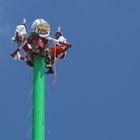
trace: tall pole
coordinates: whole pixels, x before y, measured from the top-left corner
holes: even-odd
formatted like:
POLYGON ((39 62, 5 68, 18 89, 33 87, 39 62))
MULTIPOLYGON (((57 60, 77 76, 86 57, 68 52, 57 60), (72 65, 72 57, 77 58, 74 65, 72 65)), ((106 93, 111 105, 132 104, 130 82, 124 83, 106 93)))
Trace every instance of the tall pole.
POLYGON ((45 140, 45 67, 44 58, 40 57, 38 58, 34 61, 33 76, 33 90, 34 88, 33 97, 33 114, 32 118, 33 116, 32 123, 33 127, 32 134, 32 140, 45 140))

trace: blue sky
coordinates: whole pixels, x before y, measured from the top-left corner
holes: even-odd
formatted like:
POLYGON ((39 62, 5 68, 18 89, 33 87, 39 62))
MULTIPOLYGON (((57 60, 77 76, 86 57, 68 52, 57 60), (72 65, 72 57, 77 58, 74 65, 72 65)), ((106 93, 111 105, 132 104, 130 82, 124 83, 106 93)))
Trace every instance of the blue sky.
POLYGON ((32 88, 32 69, 22 62, 15 61, 8 55, 17 47, 11 43, 11 37, 13 36, 16 25, 20 24, 21 20, 23 17, 27 18, 28 30, 30 33, 30 27, 33 21, 37 18, 43 18, 50 23, 52 31, 52 37, 57 29, 58 24, 62 27, 62 31, 66 38, 73 43, 73 48, 69 50, 66 60, 57 62, 57 82, 53 87, 52 85, 53 77, 48 75, 46 84, 47 96, 47 112, 46 117, 47 121, 46 140, 52 140, 56 139, 63 140, 88 140, 140 140, 140 115, 139 111, 140 103, 139 101, 140 97, 140 67, 139 63, 140 57, 140 20, 139 16, 140 10, 140 1, 136 0, 73 0, 69 1, 63 0, 46 0, 34 1, 0 0, 0 34, 1 40, 0 44, 1 84, 0 89, 1 93, 0 104, 0 109, 1 113, 0 120, 0 137, 5 140, 12 139, 12 140, 21 139, 19 140, 31 139, 30 131, 31 127, 31 117, 29 113, 32 107, 32 100, 29 95, 31 94, 32 88))

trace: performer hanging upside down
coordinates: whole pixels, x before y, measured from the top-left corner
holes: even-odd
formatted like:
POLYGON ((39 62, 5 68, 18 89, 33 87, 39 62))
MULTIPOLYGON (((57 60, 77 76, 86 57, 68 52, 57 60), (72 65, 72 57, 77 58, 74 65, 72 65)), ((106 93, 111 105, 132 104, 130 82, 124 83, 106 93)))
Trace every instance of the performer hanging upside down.
MULTIPOLYGON (((11 56, 20 60, 26 60, 26 57, 22 57, 19 52, 21 50, 20 46, 22 46, 27 39, 28 37, 26 27, 27 26, 26 23, 26 19, 23 19, 22 24, 17 26, 16 28, 15 35, 16 36, 12 37, 12 41, 16 43, 17 43, 18 47, 12 54, 11 52, 11 56)), ((24 44, 23 50, 27 53, 29 53, 31 49, 30 45, 26 44, 25 46, 24 44)))

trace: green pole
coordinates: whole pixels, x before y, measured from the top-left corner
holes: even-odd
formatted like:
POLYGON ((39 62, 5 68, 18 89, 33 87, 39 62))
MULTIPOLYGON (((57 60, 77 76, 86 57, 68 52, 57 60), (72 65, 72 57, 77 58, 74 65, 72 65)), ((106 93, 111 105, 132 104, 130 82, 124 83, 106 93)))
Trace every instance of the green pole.
POLYGON ((33 127, 32 134, 32 140, 45 140, 45 67, 44 58, 38 57, 40 58, 38 58, 34 61, 33 76, 34 77, 33 82, 33 90, 34 88, 33 97, 33 114, 32 118, 33 116, 32 123, 33 127))

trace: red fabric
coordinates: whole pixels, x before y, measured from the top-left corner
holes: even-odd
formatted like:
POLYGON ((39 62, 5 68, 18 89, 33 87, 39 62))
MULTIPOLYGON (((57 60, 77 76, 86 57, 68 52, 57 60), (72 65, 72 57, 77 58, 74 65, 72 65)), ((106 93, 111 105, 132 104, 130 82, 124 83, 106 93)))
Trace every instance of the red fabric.
POLYGON ((24 47, 23 45, 23 50, 26 52, 30 52, 32 50, 27 46, 29 45, 25 45, 24 47))
POLYGON ((23 43, 24 42, 27 40, 28 36, 26 34, 23 39, 23 43))
POLYGON ((16 57, 14 56, 20 51, 18 47, 14 52, 10 54, 12 57, 16 57))
POLYGON ((71 47, 72 47, 71 43, 66 42, 68 43, 62 42, 60 41, 59 43, 62 45, 64 45, 70 48, 71 47))
POLYGON ((37 35, 36 36, 34 35, 29 42, 29 44, 38 43, 42 45, 43 43, 43 45, 47 45, 48 43, 48 41, 46 39, 42 38, 37 35))
POLYGON ((21 55, 20 60, 21 60, 25 61, 26 59, 26 57, 22 56, 21 55))
POLYGON ((49 48, 51 49, 49 50, 53 53, 53 57, 56 57, 57 58, 60 54, 65 52, 66 51, 65 48, 58 46, 53 46, 49 48))
MULTIPOLYGON (((23 45, 23 50, 26 52, 28 52, 32 49, 29 48, 27 44, 24 46, 23 45)), ((28 36, 26 34, 23 39, 23 44, 28 38, 28 36)))
MULTIPOLYGON (((41 38, 38 36, 33 36, 29 42, 28 43, 32 45, 34 43, 40 45, 42 48, 48 44, 48 41, 46 39, 42 38, 41 38)), ((27 53, 31 51, 31 49, 27 46, 29 45, 25 44, 22 49, 27 53)), ((16 57, 14 56, 20 51, 19 47, 18 49, 15 49, 17 50, 12 53, 11 54, 12 57, 16 57)), ((22 41, 23 44, 28 38, 28 37, 29 36, 25 35, 22 41)))
MULTIPOLYGON (((41 38, 38 36, 33 36, 29 42, 28 43, 28 44, 32 44, 31 45, 35 43, 36 44, 38 44, 41 48, 42 46, 42 48, 48 44, 48 41, 46 39, 42 38, 41 38)), ((26 52, 28 52, 32 50, 28 47, 27 43, 24 47, 23 45, 23 50, 26 52)), ((26 36, 24 41, 27 39, 26 36)))

